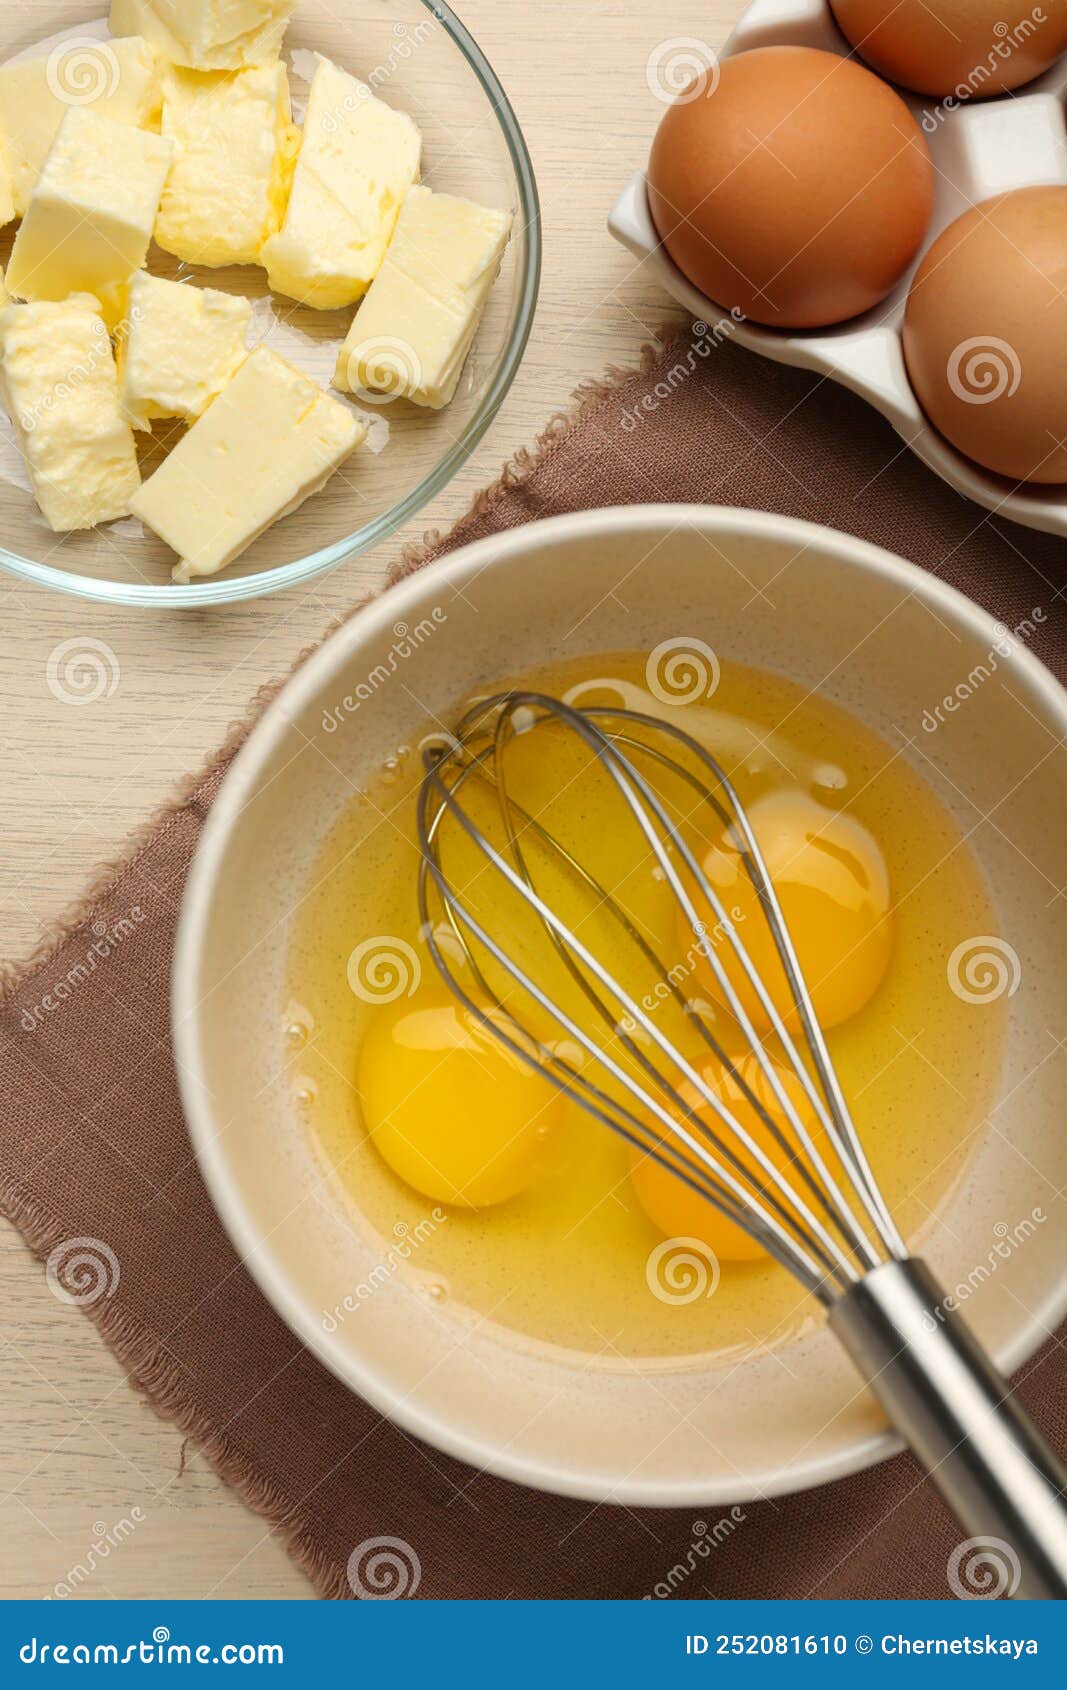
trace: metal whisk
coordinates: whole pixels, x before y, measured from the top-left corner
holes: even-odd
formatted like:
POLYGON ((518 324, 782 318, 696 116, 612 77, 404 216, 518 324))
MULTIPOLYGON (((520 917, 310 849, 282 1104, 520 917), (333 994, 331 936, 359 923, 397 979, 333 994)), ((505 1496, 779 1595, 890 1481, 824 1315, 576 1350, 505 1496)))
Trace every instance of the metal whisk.
POLYGON ((1018 1597, 1067 1597, 1067 1471, 1033 1425, 922 1261, 911 1257, 876 1184, 841 1087, 752 825, 726 773, 709 751, 671 722, 617 707, 578 708, 541 693, 513 691, 478 702, 449 734, 427 748, 418 811, 420 912, 435 964, 454 994, 493 1036, 753 1237, 827 1307, 830 1326, 969 1534, 1000 1538, 1019 1560, 1018 1597), (745 1062, 723 1043, 715 1013, 684 990, 685 973, 666 961, 616 887, 604 885, 580 840, 563 838, 549 813, 529 814, 511 794, 508 763, 522 737, 521 755, 560 761, 562 780, 608 782, 612 837, 636 873, 652 871, 674 894, 693 945, 745 1042, 745 1062), (754 891, 781 964, 788 1000, 761 976, 690 839, 703 822, 726 831, 754 891), (706 1052, 727 1072, 778 1151, 773 1155, 710 1083, 695 1052, 706 1052), (611 933, 611 954, 632 957, 634 977, 620 980, 603 959, 603 934, 611 933), (506 947, 497 934, 501 896, 514 908, 506 947), (760 1034, 749 1012, 754 994, 771 1031, 760 1034), (491 889, 493 902, 480 912, 478 894, 491 889))

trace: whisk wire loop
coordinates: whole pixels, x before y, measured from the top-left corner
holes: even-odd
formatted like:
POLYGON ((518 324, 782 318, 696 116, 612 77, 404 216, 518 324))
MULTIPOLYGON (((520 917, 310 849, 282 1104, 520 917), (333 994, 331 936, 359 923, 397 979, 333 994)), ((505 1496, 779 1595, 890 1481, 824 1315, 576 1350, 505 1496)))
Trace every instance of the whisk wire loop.
MULTIPOLYGON (((649 1125, 597 1087, 553 1051, 543 1047, 536 1058, 565 1089, 581 1096, 588 1110, 607 1125, 616 1127, 630 1144, 653 1157, 700 1195, 707 1195, 708 1171, 665 1140, 648 1140, 649 1125)), ((521 1045, 504 1034, 500 1026, 501 1014, 514 1026, 514 1019, 494 994, 464 936, 458 911, 462 907, 449 886, 441 897, 449 926, 485 998, 494 1001, 497 1013, 490 1019, 459 981, 438 944, 429 918, 424 879, 420 884, 420 912, 434 962, 467 1009, 489 1026, 515 1053, 529 1057, 528 1037, 521 1045)), ((614 1020, 609 1009, 553 930, 548 928, 555 946, 577 983, 634 1058, 661 1089, 668 1091, 673 1111, 690 1119, 746 1179, 750 1172, 729 1142, 718 1138, 697 1115, 695 1109, 666 1083, 642 1050, 614 1020)), ((609 904, 630 939, 653 967, 662 972, 662 965, 645 938, 597 880, 537 820, 509 799, 508 812, 566 861, 569 870, 592 890, 599 904, 609 904)), ((731 1067, 730 1056, 669 974, 664 976, 667 988, 704 1043, 725 1069, 731 1067)), ((711 1200, 736 1224, 745 1226, 746 1209, 722 1187, 711 1200)), ((778 1131, 764 1104, 740 1071, 735 1070, 738 1084, 771 1131, 778 1131)), ((760 1192, 779 1220, 789 1221, 788 1212, 774 1193, 760 1192)), ((454 792, 471 772, 488 780, 479 767, 485 751, 476 755, 455 783, 454 792)), ((814 1241, 806 1239, 825 1272, 833 1266, 814 1241)), ((443 802, 426 832, 431 840, 448 806, 443 802)), ((761 1242, 774 1254, 774 1245, 760 1222, 761 1242)), ((513 978, 526 982, 506 957, 503 963, 513 978)))
MULTIPOLYGON (((658 796, 632 764, 620 761, 615 743, 604 735, 604 757, 619 768, 618 784, 683 909, 697 946, 712 968, 727 1005, 741 1029, 778 1104, 810 1162, 797 1164, 801 1174, 814 1189, 813 1171, 821 1185, 824 1205, 851 1245, 873 1266, 881 1259, 864 1232, 856 1226, 845 1201, 772 1062, 714 946, 709 944, 703 924, 687 891, 639 803, 628 788, 627 775, 635 782, 644 800, 669 833, 745 973, 795 1074, 829 1137, 836 1127, 798 1052, 765 980, 754 966, 733 921, 682 834, 672 825, 658 796)), ((788 938, 766 866, 749 828, 743 860, 775 936, 788 938)), ((790 946, 791 966, 787 971, 798 1008, 807 1005, 809 1020, 815 1026, 805 984, 790 946)), ((709 759, 727 793, 733 800, 735 818, 743 814, 725 774, 709 759)), ((792 1150, 774 1119, 767 1117, 771 1132, 787 1153, 792 1150)), ((650 726, 653 721, 628 714, 650 726)))
POLYGON ((469 1011, 521 1058, 534 1064, 600 1119, 747 1230, 828 1303, 888 1255, 904 1255, 904 1247, 876 1188, 849 1114, 758 843, 728 776, 709 752, 669 722, 620 708, 579 709, 536 692, 511 692, 483 701, 468 712, 443 754, 427 750, 419 803, 420 911, 434 963, 469 1011), (697 948, 707 963, 777 1106, 770 1109, 680 990, 675 979, 619 903, 543 824, 514 801, 507 783, 506 751, 513 738, 552 720, 575 733, 605 769, 645 847, 678 901, 697 948), (739 1119, 699 1069, 541 894, 522 842, 528 832, 575 875, 657 970, 678 1005, 733 1079, 788 1162, 784 1170, 739 1119), (652 1087, 642 1083, 490 934, 452 883, 442 863, 442 833, 449 818, 533 914, 571 978, 652 1087), (754 966, 729 913, 667 806, 638 765, 642 756, 681 779, 730 831, 774 939, 810 1054, 812 1068, 802 1059, 773 995, 754 966), (735 956, 861 1207, 857 1218, 770 1056, 713 944, 678 864, 682 864, 735 956), (625 1093, 625 1105, 530 1031, 490 985, 471 940, 625 1093), (435 937, 431 886, 478 989, 493 1005, 490 1013, 464 985, 435 937), (470 780, 491 791, 504 837, 499 847, 469 813, 463 791, 470 780), (682 748, 712 776, 709 785, 655 742, 660 734, 682 748), (632 1035, 638 1029, 668 1066, 666 1073, 632 1035), (708 1110, 725 1131, 711 1127, 708 1110))
MULTIPOLYGON (((672 1087, 660 1081, 661 1088, 674 1093, 672 1110, 644 1088, 503 949, 444 879, 437 864, 431 860, 427 868, 446 904, 507 974, 628 1092, 640 1107, 660 1121, 665 1132, 650 1142, 648 1125, 591 1084, 537 1040, 535 1053, 529 1042, 504 1038, 510 1049, 528 1062, 543 1069, 588 1108, 590 1096, 598 1095, 602 1106, 592 1111, 636 1146, 675 1172, 671 1159, 662 1153, 678 1138, 719 1184, 718 1192, 693 1178, 692 1165, 686 1181, 741 1225, 753 1216, 778 1239, 779 1248, 793 1258, 794 1270, 815 1288, 825 1277, 818 1264, 785 1232, 778 1233, 789 1211, 778 1202, 779 1219, 763 1205, 764 1192, 753 1196, 751 1173, 746 1170, 747 1186, 689 1132, 682 1120, 696 1120, 693 1109, 672 1087), (629 1117, 629 1128, 620 1124, 620 1114, 629 1117), (720 1197, 725 1189, 729 1209, 720 1197)), ((490 845, 483 834, 454 802, 447 789, 435 783, 446 808, 452 811, 468 836, 485 851, 491 863, 607 986, 616 990, 620 1008, 659 1040, 659 1034, 637 1004, 616 986, 611 976, 490 845)), ((795 1195, 766 1155, 690 1065, 679 1057, 682 1071, 729 1128, 748 1147, 788 1199, 795 1202, 795 1195)), ((498 1022, 463 990, 431 934, 430 953, 452 987, 483 1024, 500 1039, 503 1034, 498 1022)), ((822 1244, 844 1274, 856 1278, 847 1257, 803 1205, 801 1215, 815 1225, 822 1244)), ((513 1019, 494 993, 497 1008, 513 1019)))
MULTIPOLYGON (((589 710, 590 717, 615 714, 680 740, 708 769, 730 804, 725 808, 676 762, 653 748, 651 754, 699 790, 735 836, 740 834, 742 860, 763 908, 805 1034, 832 1119, 827 1119, 824 1102, 812 1085, 807 1067, 800 1059, 762 977, 757 972, 699 865, 694 862, 683 837, 678 837, 688 864, 694 871, 702 894, 712 905, 790 1060, 792 1065, 847 1171, 860 1179, 856 1189, 874 1225, 890 1239, 894 1252, 902 1256, 907 1252, 872 1173, 836 1074, 776 891, 747 814, 725 770, 708 750, 670 723, 635 712, 589 710)), ((716 972, 721 988, 733 1000, 734 990, 712 949, 703 943, 703 953, 716 972)), ((627 741, 637 749, 645 749, 640 741, 627 741)), ((752 1033, 753 1047, 763 1049, 752 1033)))
MULTIPOLYGON (((501 711, 495 724, 495 784, 509 849, 523 884, 523 896, 535 891, 534 877, 521 846, 521 831, 530 829, 597 893, 599 904, 607 907, 660 972, 663 966, 616 901, 553 836, 509 798, 503 752, 508 736, 515 734, 512 715, 501 711), (515 815, 520 817, 522 829, 515 827, 515 815)), ((699 1126, 703 1125, 693 1106, 672 1087, 666 1088, 660 1071, 625 1030, 626 1026, 595 989, 573 951, 569 934, 553 919, 547 919, 540 901, 535 906, 557 954, 579 987, 635 1061, 661 1089, 668 1089, 674 1117, 680 1112, 699 1126)), ((784 1192, 776 1169, 714 1092, 709 1090, 700 1071, 685 1065, 684 1075, 784 1192)), ((708 1042, 722 1064, 732 1071, 750 1106, 755 1109, 784 1153, 792 1160, 795 1154, 773 1116, 718 1041, 709 1037, 708 1042)), ((618 783, 655 854, 661 871, 673 886, 677 884, 674 870, 654 830, 646 828, 642 809, 626 790, 625 765, 620 766, 618 783)), ((729 1143, 706 1134, 736 1169, 749 1178, 750 1172, 729 1143)), ((783 1108, 789 1109, 789 1100, 773 1067, 765 1064, 765 1072, 783 1108)), ((832 1208, 807 1167, 798 1169, 832 1218, 832 1208)), ((781 1219, 787 1215, 779 1199, 764 1186, 759 1194, 770 1201, 781 1219)), ((655 796, 642 779, 639 786, 651 804, 655 796)), ((590 743, 599 751, 604 738, 598 731, 590 743)), ((667 825, 667 817, 656 804, 656 815, 667 825)), ((674 1052, 650 1029, 669 1055, 674 1052)), ((626 1012, 632 1015, 632 1003, 625 999, 626 1012)), ((692 1017, 701 1028, 704 1024, 697 1016, 692 1017)))

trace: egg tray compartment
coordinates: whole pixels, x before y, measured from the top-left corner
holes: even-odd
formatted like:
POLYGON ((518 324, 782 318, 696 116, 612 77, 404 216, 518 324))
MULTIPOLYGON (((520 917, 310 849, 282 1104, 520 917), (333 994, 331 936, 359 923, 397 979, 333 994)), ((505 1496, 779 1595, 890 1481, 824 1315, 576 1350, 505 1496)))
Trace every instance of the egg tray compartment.
MULTIPOLYGON (((936 192, 931 222, 917 260, 888 297, 869 312, 828 328, 785 332, 735 319, 688 281, 661 245, 651 215, 644 172, 633 176, 608 218, 610 233, 635 256, 646 261, 662 287, 708 327, 777 362, 812 370, 861 395, 885 417, 908 446, 952 488, 990 510, 1031 528, 1067 536, 1067 487, 1039 487, 992 474, 957 452, 926 420, 906 373, 901 330, 908 290, 917 264, 939 233, 971 206, 1002 192, 1034 185, 1067 185, 1067 126, 1063 104, 1067 86, 1067 54, 1038 79, 1016 93, 947 108, 938 99, 897 89, 923 128, 935 164, 936 192)), ((753 0, 720 56, 776 45, 804 46, 847 55, 852 51, 836 25, 826 0, 753 0)))

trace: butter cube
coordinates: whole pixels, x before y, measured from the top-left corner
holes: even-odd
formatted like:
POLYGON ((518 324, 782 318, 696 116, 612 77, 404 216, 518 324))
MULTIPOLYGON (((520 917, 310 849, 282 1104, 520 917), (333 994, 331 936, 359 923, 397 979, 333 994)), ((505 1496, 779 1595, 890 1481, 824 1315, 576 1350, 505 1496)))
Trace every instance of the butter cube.
POLYGON ((253 313, 250 301, 214 290, 158 278, 140 270, 131 283, 126 323, 118 348, 120 396, 126 416, 135 428, 148 429, 154 418, 178 418, 192 424, 234 377, 247 355, 246 340, 253 313))
MULTIPOLYGON (((24 216, 41 171, 68 109, 84 109, 135 127, 158 130, 160 101, 159 64, 147 41, 137 38, 94 42, 85 38, 59 45, 49 56, 0 67, 0 136, 5 146, 15 217, 24 216)), ((0 223, 8 221, 0 207, 0 223)))
POLYGON ((190 263, 219 266, 257 262, 264 241, 280 227, 291 180, 298 133, 293 127, 286 69, 280 61, 232 73, 207 73, 175 69, 165 75, 162 132, 174 145, 174 163, 164 191, 155 230, 156 241, 165 250, 190 263))
POLYGON ((261 257, 273 290, 324 310, 347 306, 361 298, 382 264, 404 196, 420 172, 421 136, 411 119, 377 99, 368 87, 323 58, 312 81, 302 143, 285 220, 280 232, 265 243, 261 257))
POLYGON ((79 295, 60 303, 12 304, 0 312, 0 391, 27 466, 36 498, 48 524, 57 532, 85 529, 127 515, 140 478, 133 434, 121 412, 115 363, 107 328, 92 297, 79 295))
POLYGON ((321 487, 365 437, 367 428, 347 407, 334 400, 288 362, 262 346, 252 352, 233 379, 132 501, 131 510, 180 555, 173 579, 181 581, 214 574, 240 554, 274 522, 294 510, 321 487))
POLYGON ((110 29, 115 36, 137 33, 146 37, 170 62, 195 69, 234 69, 267 62, 279 55, 284 33, 295 6, 295 0, 111 0, 110 29))
POLYGON ((71 107, 62 121, 14 243, 6 279, 10 292, 21 298, 59 301, 76 292, 108 293, 120 288, 144 262, 173 150, 170 141, 101 115, 91 107, 71 107))
POLYGON ((464 199, 416 186, 407 194, 385 262, 358 311, 338 359, 335 385, 344 392, 371 390, 407 397, 417 403, 437 410, 451 401, 490 291, 498 275, 511 228, 511 216, 464 199))

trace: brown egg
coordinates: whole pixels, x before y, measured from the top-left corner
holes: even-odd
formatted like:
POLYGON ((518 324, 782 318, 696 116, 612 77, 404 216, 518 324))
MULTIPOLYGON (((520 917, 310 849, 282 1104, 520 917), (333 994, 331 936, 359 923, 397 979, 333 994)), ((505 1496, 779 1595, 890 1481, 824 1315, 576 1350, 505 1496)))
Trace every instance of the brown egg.
POLYGON ((1031 5, 1030 0, 830 0, 839 28, 866 61, 883 75, 912 90, 940 97, 983 98, 1021 86, 1044 72, 1067 47, 1067 7, 1059 0, 1046 0, 1045 7, 1031 5))
POLYGON ((1067 483, 1067 187, 1034 187, 998 196, 972 209, 949 226, 930 247, 916 273, 907 304, 903 332, 907 371, 920 403, 937 429, 968 458, 1015 481, 1067 483))
POLYGON ((725 59, 714 79, 693 83, 665 113, 653 144, 648 171, 649 204, 656 228, 672 259, 692 283, 722 307, 738 310, 751 320, 781 328, 810 327, 840 322, 867 310, 890 292, 914 258, 927 226, 933 203, 934 171, 922 133, 898 95, 862 66, 833 54, 797 46, 754 49, 725 59))

